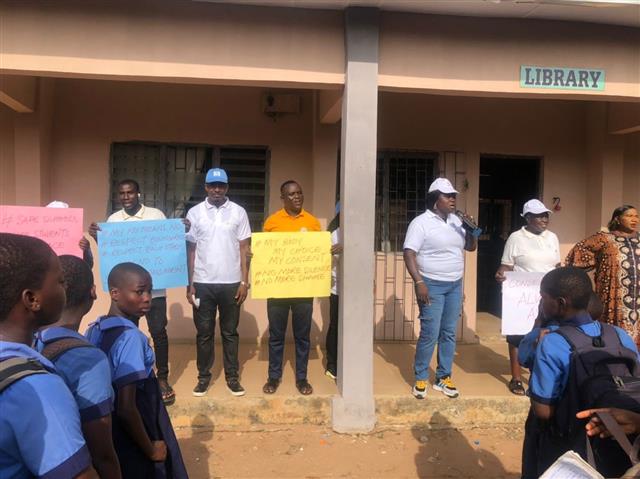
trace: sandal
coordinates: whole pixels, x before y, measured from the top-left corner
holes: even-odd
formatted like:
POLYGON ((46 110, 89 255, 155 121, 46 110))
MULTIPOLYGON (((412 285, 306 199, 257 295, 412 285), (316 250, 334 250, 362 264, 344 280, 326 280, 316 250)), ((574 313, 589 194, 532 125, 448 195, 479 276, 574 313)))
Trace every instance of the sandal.
POLYGON ((525 395, 525 390, 523 384, 520 380, 512 379, 511 380, 508 385, 510 392, 516 395, 525 395))
POLYGON ((296 382, 296 386, 301 395, 309 395, 313 393, 313 389, 309 382, 305 379, 304 380, 300 380, 296 382))
POLYGON ((268 380, 267 381, 263 387, 263 392, 266 394, 274 394, 277 390, 279 386, 281 380, 273 378, 268 378, 268 380))
POLYGON ((172 388, 168 383, 167 380, 159 380, 159 385, 161 393, 163 403, 167 406, 174 404, 176 399, 174 390, 172 388))

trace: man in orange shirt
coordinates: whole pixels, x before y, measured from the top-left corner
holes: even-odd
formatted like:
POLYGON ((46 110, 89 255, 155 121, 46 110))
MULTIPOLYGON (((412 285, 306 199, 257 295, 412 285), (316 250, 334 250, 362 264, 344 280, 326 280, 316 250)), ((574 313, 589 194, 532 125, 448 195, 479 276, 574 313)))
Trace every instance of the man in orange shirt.
MULTIPOLYGON (((292 313, 292 321, 296 352, 296 387, 302 395, 309 395, 314 391, 307 379, 307 369, 310 346, 310 332, 312 321, 313 298, 268 298, 267 303, 267 309, 269 325, 269 362, 268 379, 262 390, 267 394, 274 394, 281 382, 286 329, 290 309, 292 313)), ((301 186, 295 180, 288 180, 282 184, 280 189, 283 208, 267 218, 263 228, 264 232, 284 232, 321 231, 320 224, 316 218, 302 208, 304 200, 301 186)))

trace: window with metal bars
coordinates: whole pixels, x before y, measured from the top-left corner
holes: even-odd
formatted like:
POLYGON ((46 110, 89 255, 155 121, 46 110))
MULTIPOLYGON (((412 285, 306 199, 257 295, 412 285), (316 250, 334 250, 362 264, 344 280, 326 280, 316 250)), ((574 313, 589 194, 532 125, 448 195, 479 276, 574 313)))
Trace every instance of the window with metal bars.
POLYGON ((426 197, 429 185, 435 177, 438 154, 429 152, 395 151, 387 151, 383 150, 378 152, 377 164, 375 246, 377 252, 402 252, 406 231, 409 224, 414 218, 426 210, 426 197))
POLYGON ((204 186, 205 175, 210 168, 219 167, 227 171, 230 183, 229 194, 230 199, 242 206, 247 212, 253 231, 260 231, 267 212, 269 149, 264 147, 191 145, 136 142, 112 143, 111 156, 111 192, 108 207, 109 213, 120 209, 118 194, 118 182, 129 177, 139 182, 141 191, 141 200, 144 204, 162 210, 168 218, 183 218, 191 207, 203 201, 206 197, 204 186))

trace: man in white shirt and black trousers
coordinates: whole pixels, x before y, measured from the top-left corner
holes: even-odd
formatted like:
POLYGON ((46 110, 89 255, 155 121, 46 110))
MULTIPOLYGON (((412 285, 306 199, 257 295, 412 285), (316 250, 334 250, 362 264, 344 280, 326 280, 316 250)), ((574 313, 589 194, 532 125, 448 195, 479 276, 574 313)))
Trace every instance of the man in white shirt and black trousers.
POLYGON ((205 180, 206 200, 189 210, 187 217, 190 227, 187 237, 189 284, 187 288, 187 298, 194 308, 194 321, 197 332, 197 357, 198 381, 193 391, 193 396, 204 396, 209 388, 214 357, 215 312, 219 310, 219 317, 223 351, 223 362, 227 387, 233 396, 241 396, 246 393, 239 380, 238 346, 239 336, 237 331, 241 305, 247 297, 249 286, 249 267, 248 258, 250 245, 251 229, 246 211, 240 206, 227 198, 228 186, 228 175, 223 169, 213 168, 208 171, 205 180))
MULTIPOLYGON (((168 320, 167 315, 166 289, 157 289, 152 291, 151 309, 146 316, 149 331, 152 337, 156 359, 157 376, 161 391, 163 401, 167 406, 175 403, 175 394, 168 382, 169 369, 168 365, 169 349, 168 335, 166 329, 168 320)), ((118 183, 119 200, 123 208, 110 215, 107 219, 107 223, 152 220, 163 220, 167 217, 161 210, 144 205, 140 201, 140 188, 138 182, 132 179, 124 179, 118 183)), ((98 242, 97 233, 99 226, 94 221, 89 228, 89 234, 98 242)))

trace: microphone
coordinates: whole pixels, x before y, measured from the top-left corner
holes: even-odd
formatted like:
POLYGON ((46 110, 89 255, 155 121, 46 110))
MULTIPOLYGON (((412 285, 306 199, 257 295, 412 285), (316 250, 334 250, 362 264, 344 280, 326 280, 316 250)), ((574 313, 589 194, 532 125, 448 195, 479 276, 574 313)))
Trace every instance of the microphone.
POLYGON ((459 210, 456 210, 455 213, 460 219, 462 221, 464 229, 468 232, 474 237, 477 238, 481 235, 483 230, 471 219, 471 217, 459 210))

